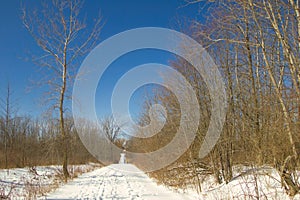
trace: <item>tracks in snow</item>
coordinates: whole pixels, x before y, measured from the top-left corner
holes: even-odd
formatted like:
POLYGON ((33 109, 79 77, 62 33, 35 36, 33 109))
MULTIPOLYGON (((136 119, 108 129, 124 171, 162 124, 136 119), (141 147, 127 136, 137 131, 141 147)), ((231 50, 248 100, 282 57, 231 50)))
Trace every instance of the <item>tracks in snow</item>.
POLYGON ((148 176, 133 165, 129 164, 115 164, 84 174, 58 189, 54 192, 43 198, 46 199, 101 199, 128 200, 156 200, 154 199, 165 200, 170 199, 174 200, 191 199, 182 194, 173 193, 173 192, 161 186, 157 186, 148 176))

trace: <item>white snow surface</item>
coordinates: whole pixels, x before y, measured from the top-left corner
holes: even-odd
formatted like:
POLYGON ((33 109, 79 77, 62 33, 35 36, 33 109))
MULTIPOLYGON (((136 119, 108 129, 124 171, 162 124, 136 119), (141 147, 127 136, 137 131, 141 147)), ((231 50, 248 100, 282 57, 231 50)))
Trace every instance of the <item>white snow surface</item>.
MULTIPOLYGON (((0 169, 0 198, 17 199, 36 199, 37 196, 39 196, 60 185, 60 182, 57 176, 62 170, 62 166, 51 165, 53 166, 38 166, 33 169, 28 167, 24 168, 13 168, 8 170, 4 169, 0 169)), ((90 164, 80 165, 69 165, 69 172, 75 171, 79 171, 83 173, 91 170, 98 166, 97 164, 91 163, 90 164)))
POLYGON ((165 187, 159 186, 143 172, 133 165, 129 164, 115 164, 86 173, 82 175, 43 198, 50 199, 113 199, 124 199, 137 200, 141 199, 150 200, 174 200, 195 199, 195 197, 191 197, 186 194, 172 192, 165 187))
POLYGON ((18 168, 10 169, 8 174, 4 169, 0 169, 0 199, 9 194, 8 199, 99 199, 108 200, 112 199, 116 200, 123 199, 167 199, 174 200, 178 199, 209 200, 227 200, 231 199, 244 200, 252 199, 277 200, 300 200, 300 193, 291 199, 285 192, 280 182, 280 176, 276 170, 268 166, 260 167, 234 166, 234 178, 227 184, 218 185, 212 175, 203 175, 201 183, 202 192, 197 194, 196 189, 192 186, 188 189, 184 190, 173 188, 173 191, 161 185, 157 185, 155 181, 147 176, 146 174, 133 165, 129 164, 116 164, 101 168, 96 164, 91 163, 84 165, 74 165, 69 168, 70 172, 75 171, 87 172, 72 180, 64 185, 56 175, 61 174, 61 166, 37 166, 34 172, 28 168, 18 168), (175 189, 181 193, 175 193, 175 189))

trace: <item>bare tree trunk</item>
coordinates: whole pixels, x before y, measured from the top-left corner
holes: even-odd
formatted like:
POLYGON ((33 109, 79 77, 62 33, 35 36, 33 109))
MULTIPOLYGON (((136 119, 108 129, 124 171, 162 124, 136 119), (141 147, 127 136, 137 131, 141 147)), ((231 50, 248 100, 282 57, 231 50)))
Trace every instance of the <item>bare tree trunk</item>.
POLYGON ((68 180, 66 179, 70 176, 68 170, 68 145, 69 145, 67 140, 68 138, 66 135, 65 127, 64 114, 64 102, 66 89, 67 79, 67 46, 69 42, 69 37, 67 37, 65 43, 63 53, 63 64, 62 83, 61 91, 60 95, 59 108, 60 122, 60 126, 62 137, 64 147, 63 148, 63 172, 65 179, 66 182, 68 180))
POLYGON ((85 20, 80 17, 80 11, 83 3, 79 0, 59 1, 54 0, 50 2, 44 2, 42 11, 38 13, 34 11, 30 15, 26 15, 27 13, 25 9, 23 9, 23 23, 45 55, 43 55, 44 60, 42 59, 38 59, 38 65, 48 69, 51 73, 51 77, 45 83, 50 86, 51 93, 49 92, 52 96, 46 100, 52 101, 52 106, 49 108, 54 110, 58 109, 59 127, 63 146, 58 148, 62 150, 63 162, 63 172, 65 180, 70 176, 68 170, 68 153, 70 144, 68 132, 65 127, 65 114, 67 93, 71 88, 68 84, 75 76, 77 61, 94 47, 98 39, 102 27, 101 23, 103 19, 99 16, 94 25, 88 32, 82 32, 86 27, 85 20))
MULTIPOLYGON (((290 145, 291 143, 292 151, 293 155, 288 157, 284 163, 282 167, 282 169, 281 176, 285 184, 286 184, 288 193, 292 196, 294 196, 300 189, 299 187, 293 179, 291 175, 293 171, 289 172, 289 170, 293 170, 287 165, 289 164, 288 160, 296 160, 298 159, 298 155, 296 149, 295 140, 294 140, 291 128, 291 119, 289 115, 288 110, 285 104, 284 100, 280 91, 280 88, 274 76, 267 54, 264 35, 263 30, 260 23, 259 23, 257 18, 257 14, 254 9, 252 0, 248 0, 253 17, 258 28, 260 39, 260 45, 262 49, 263 57, 272 85, 274 86, 275 92, 281 106, 283 113, 285 129, 289 139, 290 145)), ((293 67, 294 69, 293 63, 290 63, 291 73, 292 71, 293 73, 293 67)), ((279 41, 283 42, 282 41, 282 38, 279 37, 279 41)), ((295 81, 294 77, 291 79, 295 81)), ((292 77, 294 74, 292 73, 292 77)))
MULTIPOLYGON (((273 71, 271 70, 271 66, 269 63, 269 62, 266 50, 265 41, 264 41, 262 28, 257 19, 256 14, 254 10, 253 6, 251 7, 251 8, 254 19, 259 30, 260 36, 260 45, 262 49, 263 54, 263 58, 265 62, 266 66, 266 68, 270 77, 272 83, 275 89, 276 95, 279 101, 282 108, 287 132, 292 149, 293 154, 295 157, 295 158, 299 157, 297 155, 296 146, 294 141, 293 136, 290 125, 291 120, 290 119, 289 114, 281 94, 279 90, 278 85, 273 74, 273 71)), ((249 0, 249 4, 252 5, 253 5, 252 1, 253 0, 249 0)))
POLYGON ((9 173, 8 164, 8 150, 9 136, 10 124, 11 111, 10 107, 11 93, 10 86, 8 83, 7 88, 7 90, 5 106, 5 129, 4 133, 5 153, 5 168, 7 169, 7 173, 9 173))

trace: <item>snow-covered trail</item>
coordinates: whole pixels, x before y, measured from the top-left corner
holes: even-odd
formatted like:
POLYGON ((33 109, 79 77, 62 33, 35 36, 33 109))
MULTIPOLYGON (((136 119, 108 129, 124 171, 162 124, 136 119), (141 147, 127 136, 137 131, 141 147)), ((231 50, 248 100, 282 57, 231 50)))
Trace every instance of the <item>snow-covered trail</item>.
POLYGON ((116 199, 128 199, 132 200, 137 199, 153 200, 157 199, 161 200, 165 199, 168 200, 173 199, 171 200, 193 199, 187 195, 175 193, 161 186, 159 186, 144 173, 132 164, 115 164, 85 174, 77 178, 58 189, 54 192, 46 196, 46 199, 116 199))

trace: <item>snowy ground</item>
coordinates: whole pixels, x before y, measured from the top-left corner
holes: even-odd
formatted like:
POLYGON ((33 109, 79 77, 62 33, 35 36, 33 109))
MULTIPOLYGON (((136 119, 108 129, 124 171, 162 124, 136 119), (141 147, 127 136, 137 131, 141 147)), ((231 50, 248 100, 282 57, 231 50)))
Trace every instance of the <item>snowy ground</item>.
POLYGON ((124 199, 128 199, 132 200, 136 199, 155 200, 174 200, 195 199, 195 198, 186 194, 181 194, 173 192, 162 186, 158 186, 155 182, 133 165, 129 164, 114 164, 82 175, 57 190, 53 193, 49 194, 44 198, 49 199, 124 199))
POLYGON ((221 200, 252 200, 256 199, 263 200, 300 200, 300 196, 299 194, 292 198, 287 195, 284 189, 281 184, 279 175, 277 171, 271 167, 267 166, 254 168, 256 167, 234 166, 234 177, 228 184, 224 183, 220 185, 216 183, 214 177, 210 175, 206 176, 203 180, 202 185, 202 191, 199 195, 198 199, 221 200))
MULTIPOLYGON (((7 170, 3 169, 0 170, 0 199, 6 199, 4 198, 13 199, 35 199, 39 196, 44 194, 58 187, 62 184, 62 171, 61 166, 40 166, 33 168, 15 168, 7 170)), ((72 175, 80 174, 89 171, 100 165, 91 163, 84 165, 70 165, 69 170, 72 175)))
MULTIPOLYGON (((79 173, 86 172, 64 185, 61 180, 61 166, 56 166, 36 167, 35 169, 25 168, 10 169, 8 174, 6 170, 0 170, 0 199, 9 196, 9 199, 99 199, 107 200, 114 199, 118 200, 121 199, 147 199, 170 200, 182 199, 205 200, 254 199, 291 200, 285 192, 281 185, 278 173, 270 167, 251 168, 237 165, 234 169, 234 178, 227 184, 216 185, 214 178, 210 175, 204 176, 201 183, 202 191, 199 195, 193 189, 178 193, 170 190, 163 186, 156 184, 154 180, 149 177, 133 165, 129 164, 117 164, 101 168, 97 165, 93 164, 82 165, 70 166, 70 171, 79 173)), ((296 195, 292 200, 300 200, 300 195, 296 195)))

